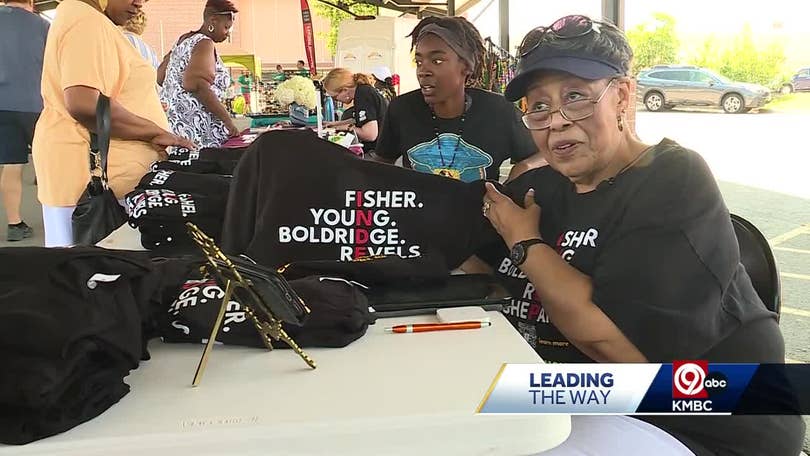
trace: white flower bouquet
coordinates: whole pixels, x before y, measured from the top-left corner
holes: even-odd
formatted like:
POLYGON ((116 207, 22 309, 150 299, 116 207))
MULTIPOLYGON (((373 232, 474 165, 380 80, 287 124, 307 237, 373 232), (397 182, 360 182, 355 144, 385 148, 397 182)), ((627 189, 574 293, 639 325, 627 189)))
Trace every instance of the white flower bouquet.
POLYGON ((275 97, 278 102, 284 106, 288 106, 294 103, 300 106, 303 106, 311 110, 317 108, 317 97, 315 87, 311 79, 300 76, 294 76, 278 85, 275 91, 275 97))

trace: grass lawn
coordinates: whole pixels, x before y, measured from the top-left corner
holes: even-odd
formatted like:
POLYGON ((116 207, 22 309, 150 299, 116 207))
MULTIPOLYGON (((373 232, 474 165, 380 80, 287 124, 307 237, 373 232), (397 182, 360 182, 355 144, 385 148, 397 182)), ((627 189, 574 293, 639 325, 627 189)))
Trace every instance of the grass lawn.
POLYGON ((805 112, 810 113, 810 92, 805 92, 803 93, 795 93, 784 95, 778 95, 769 103, 762 108, 768 110, 775 112, 805 112))

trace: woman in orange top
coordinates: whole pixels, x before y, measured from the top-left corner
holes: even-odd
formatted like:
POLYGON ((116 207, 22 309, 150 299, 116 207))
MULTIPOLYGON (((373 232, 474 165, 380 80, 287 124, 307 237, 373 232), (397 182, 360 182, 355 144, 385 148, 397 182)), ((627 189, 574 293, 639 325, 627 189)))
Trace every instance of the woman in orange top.
POLYGON ((99 92, 111 98, 111 139, 108 167, 108 176, 111 188, 119 200, 131 191, 153 162, 165 155, 165 148, 169 146, 194 147, 191 142, 169 132, 167 120, 155 90, 156 70, 142 58, 117 27, 139 12, 146 0, 65 0, 57 8, 56 18, 51 26, 45 50, 42 83, 44 109, 37 125, 32 151, 38 182, 38 196, 43 208, 46 247, 73 245, 71 214, 90 177, 88 164, 89 132, 95 130, 95 113, 99 92))

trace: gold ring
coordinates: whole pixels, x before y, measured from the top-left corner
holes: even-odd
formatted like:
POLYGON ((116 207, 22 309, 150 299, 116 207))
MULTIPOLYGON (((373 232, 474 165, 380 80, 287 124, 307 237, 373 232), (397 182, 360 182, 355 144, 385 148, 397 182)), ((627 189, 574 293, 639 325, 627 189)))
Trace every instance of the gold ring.
POLYGON ((482 211, 483 215, 486 217, 491 206, 490 202, 489 201, 485 201, 483 204, 482 211))

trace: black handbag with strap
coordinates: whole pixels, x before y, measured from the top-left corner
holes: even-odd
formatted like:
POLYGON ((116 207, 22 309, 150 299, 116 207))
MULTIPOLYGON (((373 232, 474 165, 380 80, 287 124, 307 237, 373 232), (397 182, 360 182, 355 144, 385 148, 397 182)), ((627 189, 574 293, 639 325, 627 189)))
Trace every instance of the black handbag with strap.
POLYGON ((72 215, 72 226, 74 245, 92 246, 99 242, 127 221, 127 214, 108 185, 107 168, 110 139, 111 118, 109 98, 99 93, 96 114, 96 120, 97 124, 96 133, 90 132, 90 143, 89 158, 91 178, 85 190, 81 196, 72 215))

